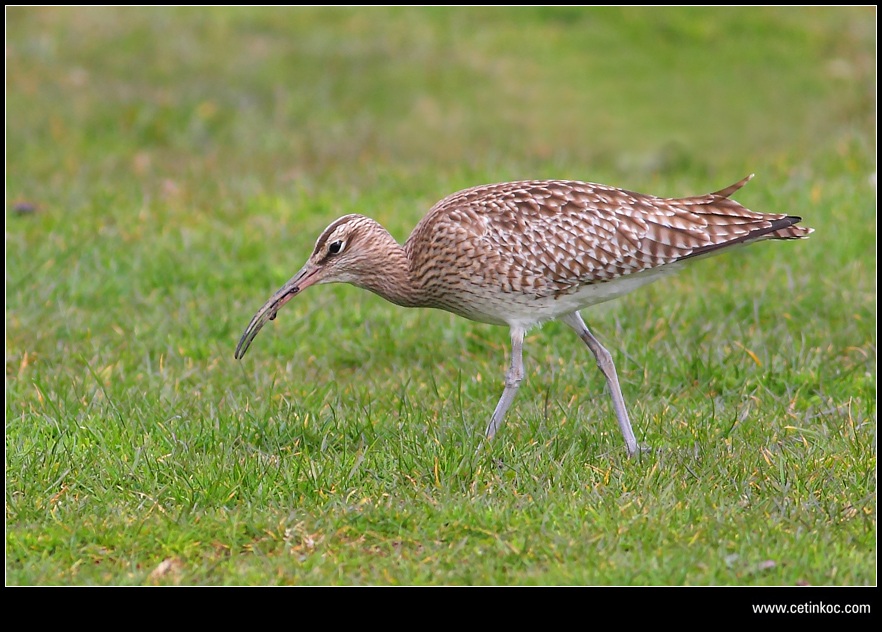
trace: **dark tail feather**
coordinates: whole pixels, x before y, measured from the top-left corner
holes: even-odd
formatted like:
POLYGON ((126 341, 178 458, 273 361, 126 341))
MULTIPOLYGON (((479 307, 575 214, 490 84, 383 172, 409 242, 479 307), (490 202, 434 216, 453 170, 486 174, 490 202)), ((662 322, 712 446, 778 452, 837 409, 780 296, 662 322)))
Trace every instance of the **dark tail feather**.
MULTIPOLYGON (((812 228, 795 225, 803 219, 798 216, 787 216, 779 219, 771 220, 769 226, 751 232, 735 239, 721 243, 709 245, 697 248, 688 255, 684 256, 680 260, 706 255, 722 249, 763 239, 798 239, 806 237, 813 232, 812 228)), ((750 178, 747 178, 740 183, 727 188, 722 191, 736 190, 750 178)))

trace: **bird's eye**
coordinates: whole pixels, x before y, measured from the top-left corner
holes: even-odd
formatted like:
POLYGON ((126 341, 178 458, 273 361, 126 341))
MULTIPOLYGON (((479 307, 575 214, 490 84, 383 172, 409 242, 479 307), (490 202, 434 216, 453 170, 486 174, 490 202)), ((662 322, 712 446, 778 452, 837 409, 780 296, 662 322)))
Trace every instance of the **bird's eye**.
POLYGON ((328 247, 328 254, 332 255, 336 255, 343 251, 344 246, 344 242, 339 240, 331 243, 328 247))

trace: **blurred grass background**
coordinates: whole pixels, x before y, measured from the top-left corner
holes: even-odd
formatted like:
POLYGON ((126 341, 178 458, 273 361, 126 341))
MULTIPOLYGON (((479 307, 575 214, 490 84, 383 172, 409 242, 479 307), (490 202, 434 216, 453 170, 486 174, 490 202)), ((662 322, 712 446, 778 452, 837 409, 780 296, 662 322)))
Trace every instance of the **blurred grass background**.
POLYGON ((9 7, 7 15, 6 418, 7 575, 9 583, 875 583, 875 7, 741 8, 61 8, 9 7), (713 260, 584 316, 613 353, 640 439, 672 450, 636 464, 624 459, 601 378, 580 342, 554 324, 530 334, 525 348, 528 374, 491 457, 472 456, 502 385, 508 333, 437 312, 400 310, 351 287, 319 287, 286 308, 241 364, 232 360, 234 345, 255 309, 302 264, 319 232, 338 215, 356 211, 374 216, 402 240, 433 202, 458 189, 485 182, 546 177, 591 180, 661 195, 692 195, 719 189, 753 171, 758 175, 736 198, 752 209, 803 215, 817 231, 807 243, 762 245, 713 260), (811 524, 818 543, 808 544, 803 525, 811 524))

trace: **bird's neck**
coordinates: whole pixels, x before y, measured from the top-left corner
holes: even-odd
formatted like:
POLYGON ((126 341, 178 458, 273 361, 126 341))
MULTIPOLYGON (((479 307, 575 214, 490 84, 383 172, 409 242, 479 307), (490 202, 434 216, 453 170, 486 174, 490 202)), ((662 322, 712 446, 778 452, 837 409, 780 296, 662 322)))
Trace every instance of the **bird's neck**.
POLYGON ((370 237, 375 242, 370 249, 372 254, 371 261, 367 262, 369 269, 358 275, 358 281, 353 283, 359 287, 370 291, 395 304, 406 307, 417 307, 424 306, 419 290, 414 284, 410 269, 410 262, 404 247, 396 241, 387 230, 378 224, 370 237))

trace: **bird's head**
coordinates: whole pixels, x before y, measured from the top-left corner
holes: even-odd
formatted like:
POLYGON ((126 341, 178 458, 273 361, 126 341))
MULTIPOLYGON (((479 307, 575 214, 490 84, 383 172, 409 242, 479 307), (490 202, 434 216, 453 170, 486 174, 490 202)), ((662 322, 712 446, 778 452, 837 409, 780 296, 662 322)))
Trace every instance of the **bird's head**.
POLYGON ((303 267, 261 307, 253 317, 238 343, 235 354, 236 359, 242 359, 253 340, 267 321, 275 319, 278 310, 309 286, 325 283, 343 282, 364 285, 364 281, 377 272, 376 248, 372 248, 372 242, 392 237, 376 222, 364 216, 352 214, 341 217, 328 226, 317 239, 313 252, 303 267))

